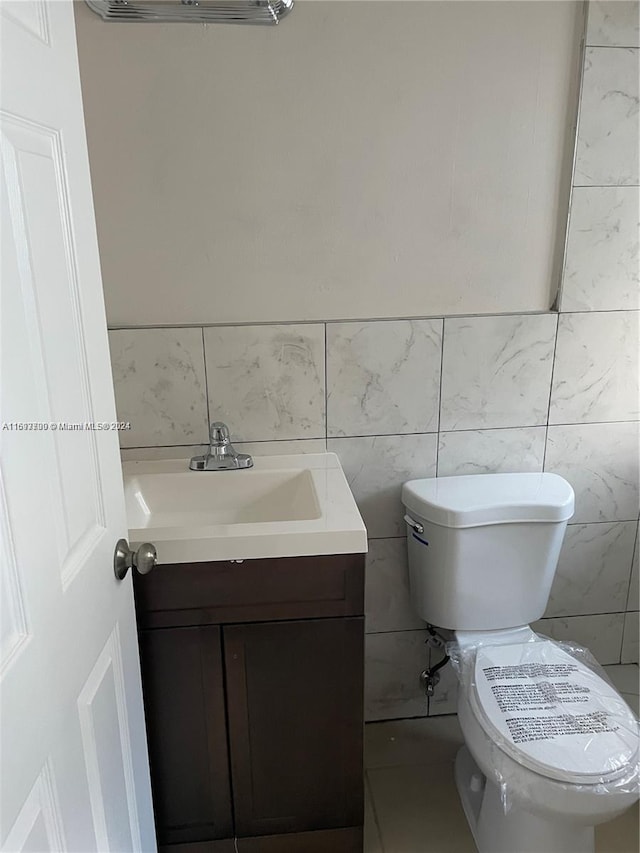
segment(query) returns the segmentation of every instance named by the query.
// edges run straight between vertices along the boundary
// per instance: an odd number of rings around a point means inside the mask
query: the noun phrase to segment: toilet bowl
[[[461,654],[473,662],[473,673],[468,666],[458,694],[458,718],[466,742],[456,761],[456,782],[465,813],[480,853],[589,853],[594,849],[594,826],[620,815],[638,799],[639,745],[637,722],[630,708],[609,682],[553,642],[537,636],[529,627],[518,629],[522,643],[513,643],[515,631],[496,632],[479,647],[474,645],[473,631],[456,637]],[[495,673],[499,668],[524,659],[528,667],[553,668],[568,675],[555,679],[556,685],[572,685],[580,701],[579,714],[593,719],[606,712],[606,725],[595,725],[604,731],[587,731],[582,735],[563,735],[537,740],[520,741],[521,729],[514,741],[500,724],[522,712],[510,710],[515,703],[503,706],[507,713],[496,712],[495,695],[481,683],[483,669]],[[505,695],[510,687],[517,694],[519,686],[502,684]],[[576,707],[569,702],[566,706],[575,718]],[[498,678],[490,686],[500,685]]]
[[[402,491],[408,544],[410,592],[415,611],[430,625],[454,630],[456,640],[450,652],[460,680],[458,712],[465,743],[456,760],[456,784],[479,853],[594,853],[594,826],[617,816],[638,800],[639,737],[637,719],[586,650],[536,635],[529,625],[544,615],[568,519],[573,515],[574,497],[572,487],[557,474],[525,474],[468,475],[406,482]]]

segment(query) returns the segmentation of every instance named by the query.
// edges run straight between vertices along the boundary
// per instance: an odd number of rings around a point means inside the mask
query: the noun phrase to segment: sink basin
[[[366,552],[366,531],[336,454],[323,453],[254,458],[254,468],[235,471],[207,472],[188,470],[188,459],[124,463],[123,468],[127,517],[131,547],[149,540],[157,546],[159,563],[171,563]]]
[[[258,523],[281,521],[315,519],[321,515],[311,475],[308,470],[296,471],[281,470],[277,471],[251,471],[203,472],[159,473],[140,474],[127,480],[125,492],[130,526],[138,528],[196,525]]]

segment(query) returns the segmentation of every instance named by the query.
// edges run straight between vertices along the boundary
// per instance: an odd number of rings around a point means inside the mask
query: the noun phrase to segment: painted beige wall
[[[549,308],[556,288],[565,226],[582,4],[563,2],[477,2],[301,2],[279,28],[104,23],[81,3],[76,3],[79,53],[109,325],[248,322],[530,311]]]

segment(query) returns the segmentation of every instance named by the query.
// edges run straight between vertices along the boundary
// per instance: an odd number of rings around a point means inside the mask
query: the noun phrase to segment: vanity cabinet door
[[[160,850],[164,845],[227,838],[233,835],[221,646],[221,630],[218,626],[141,630],[139,637],[146,719],[156,826]]]
[[[223,630],[233,794],[236,834],[240,837],[362,825],[363,815],[363,668],[364,626],[362,617],[227,626]]]

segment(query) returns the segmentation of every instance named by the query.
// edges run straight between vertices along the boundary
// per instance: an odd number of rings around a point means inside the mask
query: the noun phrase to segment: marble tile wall
[[[561,302],[562,311],[579,311],[630,310],[638,307],[638,294],[640,290],[639,240],[640,220],[640,190],[636,187],[607,186],[603,187],[577,186],[573,188],[564,273],[564,285]]]
[[[436,432],[438,426],[443,320],[403,320],[365,323],[328,324],[327,329],[327,435],[332,437],[349,436],[391,435]]]
[[[208,420],[204,355],[202,329],[190,328],[160,329],[113,330],[108,332],[116,397],[117,410],[131,425],[131,429],[120,433],[122,447],[140,447],[179,444],[196,444],[208,440]]]
[[[542,633],[587,645],[602,664],[638,660],[638,354],[639,298],[637,87],[638,37],[635,3],[591,3],[572,203],[559,313],[195,328],[111,330],[110,339],[119,419],[132,421],[132,430],[122,434],[124,458],[189,455],[206,441],[208,420],[223,419],[230,425],[233,438],[254,453],[335,451],[340,458],[370,534],[366,596],[366,707],[369,720],[455,712],[456,674],[447,667],[428,707],[417,680],[430,658],[423,624],[412,610],[409,595],[400,488],[410,478],[486,472],[554,471],[568,478],[576,492],[576,513],[569,527],[545,618],[535,625]]]
[[[370,534],[370,548],[367,560],[367,711],[369,720],[428,713],[416,678],[429,660],[423,625],[410,605],[400,490],[405,479],[466,473],[547,470],[565,475],[576,491],[576,513],[569,526],[542,631],[585,642],[603,663],[615,663],[637,655],[637,616],[624,614],[637,609],[637,567],[632,577],[638,514],[638,419],[632,373],[637,332],[634,311],[456,318],[424,321],[395,321],[159,330],[115,330],[111,334],[119,418],[132,421],[132,432],[123,434],[126,458],[190,454],[206,440],[206,418],[227,420],[237,441],[254,453],[315,451],[326,448],[338,453]],[[431,713],[449,713],[455,704],[455,676],[445,672],[431,704]]]
[[[639,154],[637,142],[638,95],[637,48],[586,47],[584,76],[574,180],[576,186],[600,187],[605,186],[638,186],[638,162]]]
[[[636,0],[591,0],[589,7],[587,34],[587,44],[593,46],[640,47],[640,17],[638,4]]]
[[[639,195],[638,163],[640,147],[638,137],[639,105],[639,3],[613,0],[593,0],[589,3],[583,81],[577,136],[577,145],[563,282],[560,303],[561,311],[596,311],[637,309],[639,298]]]
[[[457,318],[447,319],[443,350],[441,419],[440,428],[444,431],[500,428],[542,425],[546,423],[549,400],[549,386],[553,365],[553,353],[557,327],[557,315],[546,314],[534,316],[510,316]]]
[[[212,420],[220,420],[234,425],[234,437],[239,441],[276,440],[325,437],[325,330],[322,324],[296,325],[247,326],[208,328],[204,330],[204,347],[207,374],[209,406]]]

